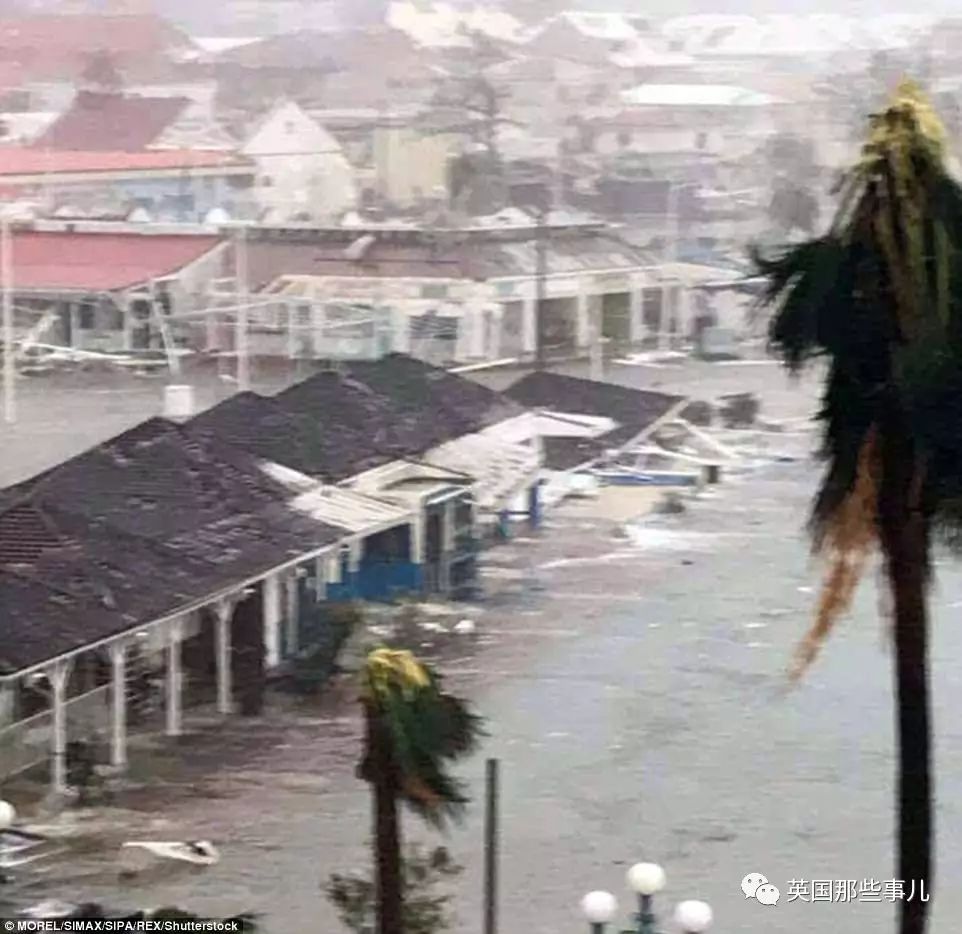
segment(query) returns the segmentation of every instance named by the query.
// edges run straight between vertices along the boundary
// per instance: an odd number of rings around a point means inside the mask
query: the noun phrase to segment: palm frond
[[[364,699],[384,729],[380,732],[390,746],[389,752],[398,796],[428,822],[442,827],[449,819],[459,819],[468,800],[462,784],[447,771],[450,763],[473,752],[484,733],[481,720],[464,700],[444,691],[441,676],[429,666],[422,664],[410,652],[394,652],[379,648],[370,654],[364,673]],[[363,777],[371,781],[372,756],[365,754]]]

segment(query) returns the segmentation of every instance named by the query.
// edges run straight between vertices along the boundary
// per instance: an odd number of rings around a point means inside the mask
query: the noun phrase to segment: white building
[[[353,169],[338,141],[322,126],[294,102],[278,102],[255,126],[239,150],[257,164],[258,171],[255,187],[255,199],[271,221],[282,222],[294,219],[328,221],[337,219],[357,206],[357,189]]]

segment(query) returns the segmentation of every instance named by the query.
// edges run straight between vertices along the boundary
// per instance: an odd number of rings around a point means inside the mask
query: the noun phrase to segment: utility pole
[[[5,423],[12,424],[16,423],[15,384],[15,369],[13,306],[13,273],[11,229],[9,220],[0,218],[0,276],[2,280],[3,342],[3,372],[4,400],[3,415]]]
[[[237,286],[237,324],[235,342],[235,347],[237,358],[237,383],[240,392],[250,390],[249,329],[249,289],[248,274],[247,229],[245,225],[238,228],[235,243],[235,274]]]

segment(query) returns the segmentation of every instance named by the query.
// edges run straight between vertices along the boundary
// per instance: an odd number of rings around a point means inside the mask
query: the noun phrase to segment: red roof
[[[27,66],[33,74],[70,76],[78,74],[94,51],[107,50],[118,64],[136,64],[139,60],[161,57],[172,51],[191,47],[192,43],[186,34],[161,18],[151,15],[108,15],[82,14],[60,15],[51,14],[0,18],[0,43],[5,59],[18,61]]]
[[[50,150],[35,148],[0,148],[0,177],[59,174],[164,170],[187,170],[193,168],[241,167],[249,165],[248,161],[230,152],[203,150],[156,150],[137,152]]]
[[[18,291],[114,291],[137,285],[174,273],[206,254],[221,242],[220,237],[205,235],[168,235],[21,231],[12,234],[13,288]]]
[[[153,144],[180,115],[190,101],[183,97],[156,98],[81,91],[69,109],[58,117],[33,144],[35,148],[64,150],[107,151],[141,151]]]

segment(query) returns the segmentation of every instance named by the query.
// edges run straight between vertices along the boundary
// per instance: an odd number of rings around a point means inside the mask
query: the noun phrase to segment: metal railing
[[[15,722],[0,730],[0,775],[6,779],[46,760],[51,755],[53,717],[52,710],[48,710]],[[106,685],[70,699],[66,703],[67,736],[79,736],[104,728],[108,725],[110,713],[110,686]]]

